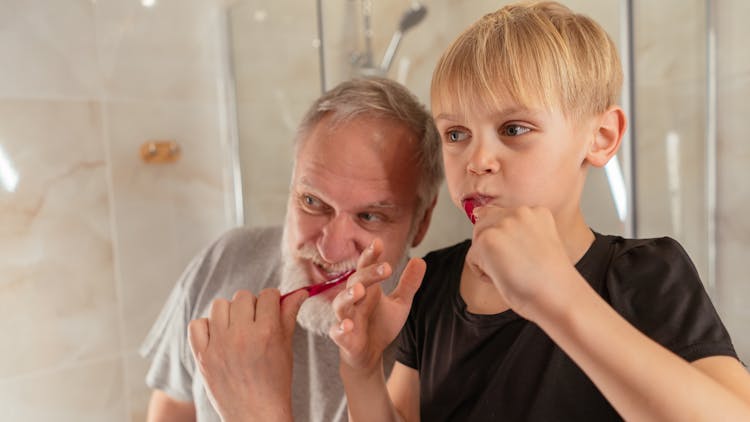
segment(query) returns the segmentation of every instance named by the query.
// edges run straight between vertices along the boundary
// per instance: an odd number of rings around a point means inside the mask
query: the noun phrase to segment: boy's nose
[[[485,140],[478,139],[478,142],[475,142],[470,152],[470,156],[467,165],[467,171],[476,175],[489,174],[493,174],[498,172],[500,168],[500,162],[493,148],[486,144]]]
[[[359,254],[355,237],[357,229],[356,225],[348,215],[334,215],[323,228],[317,243],[318,252],[327,263],[333,264],[352,259],[356,259]]]

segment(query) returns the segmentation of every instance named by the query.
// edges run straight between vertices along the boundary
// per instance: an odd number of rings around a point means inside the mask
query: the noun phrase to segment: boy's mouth
[[[463,199],[463,204],[464,210],[467,216],[474,225],[476,222],[476,218],[473,213],[473,211],[475,207],[475,201],[472,199],[465,199],[464,201]]]
[[[476,218],[473,212],[476,207],[480,207],[490,202],[491,198],[486,196],[480,195],[473,196],[468,196],[462,199],[462,204],[465,212],[467,216],[474,225],[476,222]]]

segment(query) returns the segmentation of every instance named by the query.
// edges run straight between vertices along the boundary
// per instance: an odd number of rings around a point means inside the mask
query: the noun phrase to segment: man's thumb
[[[284,299],[281,304],[281,316],[284,333],[289,336],[293,333],[296,323],[296,317],[303,302],[309,297],[309,293],[305,290],[301,290],[294,293]]]

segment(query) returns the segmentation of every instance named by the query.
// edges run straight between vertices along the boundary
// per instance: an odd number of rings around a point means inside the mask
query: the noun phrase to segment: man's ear
[[[421,243],[425,236],[431,220],[431,216],[437,201],[437,194],[431,203],[424,212],[424,215],[418,223],[418,227],[411,245],[411,247],[417,247]]]
[[[594,138],[590,144],[586,157],[586,161],[597,167],[602,167],[615,155],[619,148],[625,131],[627,126],[627,121],[624,111],[618,106],[612,106],[598,116],[598,124],[595,128]]]

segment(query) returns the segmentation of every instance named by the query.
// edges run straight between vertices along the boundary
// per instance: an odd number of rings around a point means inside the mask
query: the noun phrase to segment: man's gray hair
[[[416,146],[418,164],[420,168],[420,180],[417,193],[418,197],[415,218],[420,218],[435,198],[444,176],[442,162],[440,139],[431,115],[415,96],[402,85],[390,79],[375,77],[348,79],[325,93],[312,104],[299,125],[295,141],[295,157],[301,143],[307,139],[317,124],[325,117],[329,116],[333,125],[359,117],[386,119],[403,124],[419,142]]]

